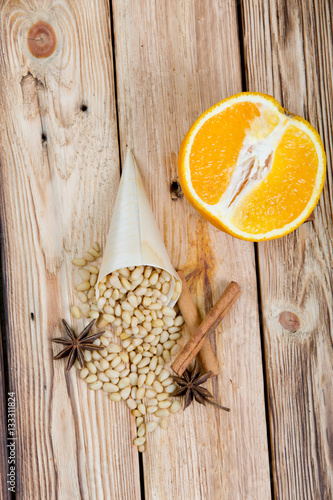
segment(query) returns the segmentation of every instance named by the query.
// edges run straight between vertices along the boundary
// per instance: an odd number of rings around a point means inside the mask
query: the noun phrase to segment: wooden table
[[[333,498],[333,359],[332,336],[332,154],[333,90],[332,2],[328,0],[112,0],[111,5],[105,0],[3,0],[1,6],[0,121],[0,204],[4,307],[2,323],[4,380],[0,371],[1,469],[2,499],[9,498],[6,482],[6,437],[7,391],[16,393],[16,490],[18,499],[204,500],[327,499]],[[213,344],[221,366],[221,375],[209,383],[216,399],[231,407],[230,414],[196,404],[170,421],[170,428],[152,433],[142,460],[132,445],[133,422],[126,405],[109,401],[102,392],[88,391],[73,369],[66,379],[63,363],[52,361],[51,338],[60,325],[60,317],[69,318],[69,305],[74,301],[72,258],[96,240],[105,242],[122,165],[127,146],[133,149],[155,214],[174,265],[184,270],[202,317],[212,307],[230,279],[241,283],[243,294],[214,336]],[[258,91],[274,95],[289,111],[305,117],[321,134],[329,161],[326,184],[312,220],[282,239],[256,245],[223,234],[201,218],[184,198],[170,194],[170,185],[177,180],[177,155],[181,141],[192,122],[207,108],[226,97],[243,90]]]

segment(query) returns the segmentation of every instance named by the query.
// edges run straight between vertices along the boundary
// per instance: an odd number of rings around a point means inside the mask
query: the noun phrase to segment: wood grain
[[[112,404],[104,394],[89,391],[73,369],[66,379],[63,361],[53,362],[50,338],[60,334],[60,321],[63,316],[76,327],[81,328],[82,322],[75,323],[70,319],[69,308],[74,298],[72,258],[90,246],[93,240],[103,241],[107,230],[119,178],[119,166],[108,2],[103,0],[15,1],[3,1],[1,6],[0,123],[0,214],[3,233],[3,250],[10,384],[17,396],[17,494],[19,499],[132,499],[140,497],[140,490],[137,452],[132,449],[129,412],[125,405]],[[51,56],[40,58],[33,57],[27,44],[27,33],[36,22],[48,23],[56,34],[56,47]]]
[[[200,325],[202,321],[195,305],[184,275],[183,270],[177,270],[178,275],[181,279],[182,283],[182,290],[177,304],[185,322],[187,328],[191,337],[193,336]],[[212,375],[218,375],[220,372],[218,361],[212,348],[209,339],[206,340],[197,356],[202,369],[206,373],[210,371]]]
[[[193,121],[207,108],[228,95],[241,90],[241,76],[235,3],[227,1],[206,2],[188,1],[166,2],[125,0],[112,2],[115,44],[117,89],[121,151],[124,160],[127,145],[133,150],[151,202],[173,264],[189,275],[189,287],[203,318],[208,312],[231,280],[239,282],[243,293],[224,321],[223,332],[219,329],[214,342],[222,373],[210,383],[216,401],[231,407],[231,413],[195,405],[170,420],[168,431],[160,429],[149,435],[144,460],[145,495],[147,499],[176,500],[270,498],[270,487],[262,372],[253,245],[223,234],[204,221],[183,198],[171,196],[170,185],[177,177],[177,156],[181,141]]]
[[[320,133],[326,150],[328,170],[324,191],[316,208],[313,222],[301,226],[296,232],[280,240],[259,244],[260,278],[269,400],[269,412],[272,448],[274,457],[273,469],[275,496],[280,499],[331,499],[333,494],[333,394],[332,293],[333,274],[332,267],[333,250],[332,197],[333,97],[332,84],[333,53],[332,26],[333,17],[332,3],[324,0],[285,1],[281,0],[260,1],[244,0],[243,7],[245,62],[248,90],[265,92],[273,95],[290,111],[305,117]],[[295,314],[294,321],[298,327],[294,333],[282,327],[278,318],[284,311]]]

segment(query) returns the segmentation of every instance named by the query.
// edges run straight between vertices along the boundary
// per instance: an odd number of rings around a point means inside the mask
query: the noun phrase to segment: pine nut
[[[152,326],[155,327],[163,327],[164,324],[162,319],[157,319],[152,321]]]
[[[175,310],[170,308],[171,307],[166,306],[164,308],[163,306],[162,312],[164,316],[166,316],[175,317],[176,315],[176,314]]]
[[[138,405],[138,409],[142,415],[145,415],[146,413],[146,408],[144,404],[143,403],[139,403]]]
[[[162,382],[168,378],[169,378],[170,374],[168,370],[166,369],[162,369],[162,370],[159,376],[158,377],[159,382]]]
[[[134,439],[133,443],[135,444],[133,445],[139,446],[143,445],[145,443],[146,439],[145,437],[139,437],[135,439]]]
[[[112,368],[116,368],[121,362],[121,360],[120,356],[117,356],[112,360],[111,365]]]
[[[148,399],[155,398],[157,394],[157,392],[155,390],[151,389],[146,389],[145,394],[145,395]]]
[[[133,364],[138,365],[142,358],[142,354],[136,354],[136,355],[132,361]]]
[[[90,279],[90,272],[86,269],[82,268],[81,267],[78,271],[83,281],[89,281]]]
[[[118,364],[115,368],[116,371],[118,372],[122,372],[126,367],[126,365],[122,362]]]
[[[165,392],[157,394],[157,396],[156,396],[158,401],[163,401],[169,398],[169,394]]]
[[[86,281],[82,281],[81,283],[76,286],[76,290],[79,291],[85,291],[90,289],[90,283]]]
[[[86,363],[92,360],[92,355],[91,351],[89,351],[85,350],[83,354],[84,354],[84,358]]]
[[[181,349],[179,345],[177,344],[173,346],[170,351],[171,356],[175,356],[180,350]]]
[[[90,373],[95,374],[97,373],[97,369],[94,363],[93,362],[90,362],[86,363],[86,366],[90,372]]]
[[[164,409],[169,408],[171,405],[172,404],[171,401],[167,401],[163,400],[165,401],[160,401],[158,404],[159,408]]]
[[[119,381],[118,386],[120,389],[124,389],[125,387],[129,386],[130,382],[129,378],[127,377],[125,377]]]
[[[147,411],[150,415],[151,414],[155,413],[158,409],[158,406],[149,406],[147,407]]]
[[[108,393],[120,392],[119,391],[119,387],[113,383],[107,382],[103,384],[103,390]]]
[[[85,252],[83,255],[84,259],[89,262],[91,262],[95,260],[95,257],[90,254],[89,252]]]
[[[164,389],[163,388],[162,384],[157,380],[155,380],[152,385],[154,389],[157,393],[159,393],[163,392]]]
[[[110,381],[109,377],[106,376],[104,372],[100,372],[99,374],[98,372],[98,379],[102,381],[103,382],[108,382]]]
[[[160,427],[165,430],[167,428],[168,424],[167,420],[164,417],[160,422]]]
[[[108,369],[109,367],[109,362],[105,359],[101,359],[99,363],[101,368],[101,371],[104,371]],[[101,350],[100,352],[102,352]]]
[[[163,418],[168,417],[170,413],[168,409],[158,409],[155,413],[155,414],[157,417],[161,417]]]
[[[141,400],[145,395],[145,388],[141,387],[137,389],[136,394],[136,399]]]
[[[84,379],[87,384],[93,383],[93,382],[97,381],[97,375],[92,374],[90,375]]]
[[[170,394],[172,394],[176,389],[176,385],[174,384],[173,384],[169,385],[169,386],[165,388],[165,391]]]
[[[110,343],[107,349],[109,353],[119,353],[121,350],[121,346],[118,344],[114,343]]]
[[[80,319],[81,317],[81,313],[80,309],[76,306],[72,306],[71,311],[72,316],[77,319]]]
[[[99,317],[99,313],[100,312],[96,311],[93,310],[89,312],[89,317],[92,319],[96,319],[96,321]]]
[[[158,425],[156,421],[151,421],[146,424],[146,432],[150,432],[154,431],[157,427]]]
[[[158,280],[159,276],[157,272],[153,272],[149,278],[149,281],[150,285],[156,285],[156,284]]]
[[[118,277],[119,276],[111,275],[109,279],[110,285],[111,283],[112,288],[116,289],[120,289],[121,287],[121,283]],[[114,296],[115,300],[118,300],[115,298]]]
[[[130,384],[133,386],[137,385],[138,379],[138,377],[137,373],[130,372],[132,373],[129,374]]]
[[[160,364],[156,367],[155,371],[155,375],[158,376],[163,368],[163,366],[164,365]]]
[[[89,273],[98,275],[99,274],[99,270],[96,266],[92,265],[89,265],[88,264],[87,269]]]
[[[121,399],[121,395],[118,393],[112,393],[108,395],[109,399],[113,401],[120,401]]]
[[[102,388],[103,383],[100,381],[98,380],[93,383],[89,385],[89,388],[92,390],[98,390]]]
[[[175,345],[175,341],[171,340],[169,340],[165,342],[163,346],[165,350],[166,349],[169,350]]]
[[[80,370],[80,375],[79,375],[81,379],[85,379],[89,374],[89,370],[86,368],[84,368]]]
[[[155,379],[155,373],[153,371],[149,371],[148,375],[147,373],[146,384],[147,386],[151,386]]]
[[[76,258],[72,260],[72,264],[79,267],[84,267],[86,264],[87,263],[85,259],[83,258]]]
[[[184,320],[182,316],[177,316],[174,321],[175,326],[181,326],[184,322]]]
[[[170,353],[168,350],[164,350],[162,355],[164,360],[166,363],[170,362],[171,358]]]
[[[128,268],[122,268],[118,270],[118,272],[121,276],[126,277],[126,278],[130,276],[130,272]]]
[[[128,385],[127,387],[123,388],[120,393],[120,394],[122,398],[122,399],[126,400],[129,396],[131,391],[131,389]]]
[[[138,428],[141,424],[142,422],[143,424],[144,420],[142,416],[138,417],[136,419],[136,425]]]
[[[122,277],[120,280],[122,286],[124,287],[126,293],[126,289],[127,291],[131,290],[131,285],[127,279],[125,278],[127,277]]]
[[[149,363],[150,365],[150,359],[148,358],[143,358],[138,364],[138,368],[143,368],[147,366]]]
[[[139,388],[142,387],[145,382],[146,378],[146,374],[140,374],[138,377],[138,382],[137,384]]]
[[[144,423],[142,423],[139,427],[137,431],[137,436],[140,437],[144,436],[146,432],[146,427]]]
[[[166,325],[168,327],[172,327],[174,323],[173,317],[172,319],[170,316],[163,316],[163,321],[165,326]]]
[[[158,404],[158,402],[156,398],[151,398],[153,399],[149,399],[147,402],[147,407],[150,406],[157,406]]]

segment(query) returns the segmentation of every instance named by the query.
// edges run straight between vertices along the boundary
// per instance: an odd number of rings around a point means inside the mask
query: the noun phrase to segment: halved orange
[[[307,121],[284,110],[273,97],[259,93],[246,92],[234,95],[220,102],[202,114],[189,130],[182,143],[178,161],[180,182],[185,195],[192,205],[212,224],[228,233],[245,240],[258,241],[273,239],[288,234],[299,226],[310,215],[318,201],[325,181],[326,159],[322,142],[317,132]]]

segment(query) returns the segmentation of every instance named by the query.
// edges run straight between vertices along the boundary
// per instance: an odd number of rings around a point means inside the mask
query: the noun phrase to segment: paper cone
[[[174,292],[176,281],[181,281],[171,263],[145,191],[142,180],[133,155],[128,149],[110,225],[97,284],[107,275],[119,269],[127,267],[146,265],[166,270],[171,276],[167,305],[173,306],[177,301],[179,296],[174,300],[170,300]],[[99,294],[97,285],[96,290],[97,299]]]

